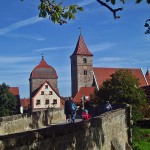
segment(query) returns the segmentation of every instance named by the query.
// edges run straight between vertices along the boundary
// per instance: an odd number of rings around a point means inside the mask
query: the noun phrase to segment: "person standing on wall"
[[[75,121],[76,112],[76,108],[77,108],[75,104],[69,96],[69,99],[65,101],[65,105],[64,110],[66,117],[66,122],[68,122],[71,116],[71,122],[74,123]]]

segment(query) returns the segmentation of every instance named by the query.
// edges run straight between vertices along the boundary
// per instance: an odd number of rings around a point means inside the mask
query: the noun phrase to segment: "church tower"
[[[91,87],[93,82],[93,60],[92,62],[93,55],[88,49],[81,34],[80,33],[79,38],[76,47],[73,53],[70,57],[71,61],[71,79],[72,97],[76,97],[75,96],[81,87]]]

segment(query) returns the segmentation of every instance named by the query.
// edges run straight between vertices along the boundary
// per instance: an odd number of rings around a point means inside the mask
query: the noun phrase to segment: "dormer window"
[[[87,59],[85,58],[83,58],[83,63],[87,63]]]
[[[87,75],[87,70],[84,70],[84,75]]]

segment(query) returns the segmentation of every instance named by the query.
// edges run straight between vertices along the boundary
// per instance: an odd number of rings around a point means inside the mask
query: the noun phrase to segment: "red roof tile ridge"
[[[81,87],[77,93],[73,100],[76,104],[77,103],[81,102],[82,95],[83,96],[91,96],[89,95],[93,93],[95,88],[97,87],[93,86],[91,87]]]
[[[88,49],[81,34],[80,33],[77,44],[76,43],[76,47],[72,55],[70,56],[77,55],[84,55],[93,56],[93,55]]]
[[[52,66],[48,65],[44,58],[42,58],[40,62],[34,69],[37,68],[53,68],[54,69]]]
[[[136,70],[141,70],[141,68],[122,68],[110,67],[93,67],[93,69],[117,69],[115,70],[119,69],[123,69]]]
[[[12,94],[17,95],[19,95],[19,87],[10,87],[9,90]]]

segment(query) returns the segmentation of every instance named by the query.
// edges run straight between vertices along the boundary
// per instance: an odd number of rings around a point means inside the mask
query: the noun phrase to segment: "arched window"
[[[83,63],[87,63],[87,59],[85,58],[83,58]]]
[[[84,75],[87,75],[87,70],[84,70]]]

